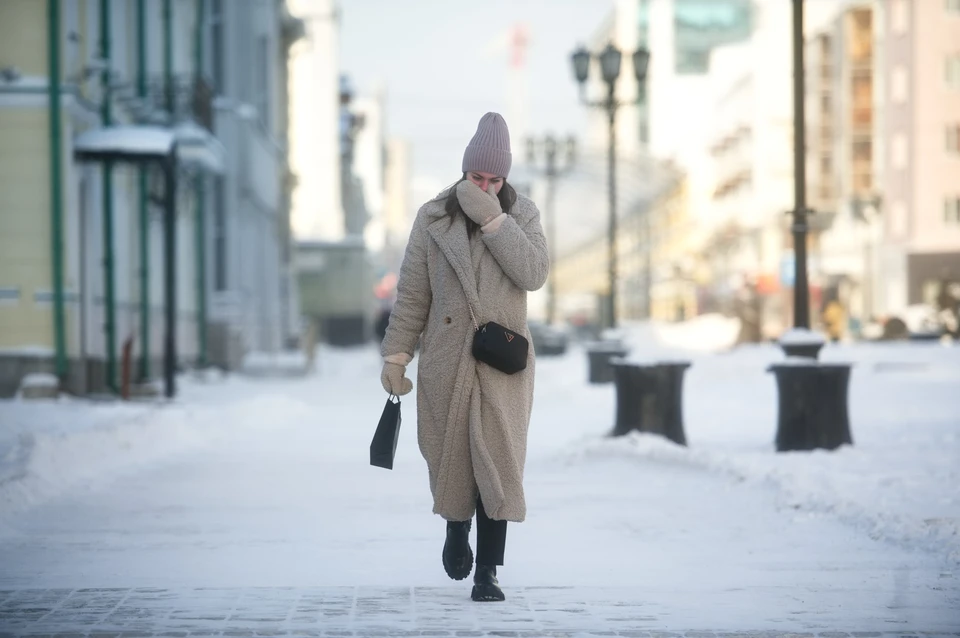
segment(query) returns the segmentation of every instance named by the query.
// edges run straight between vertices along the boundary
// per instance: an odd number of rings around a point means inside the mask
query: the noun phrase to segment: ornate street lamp
[[[618,102],[615,97],[615,85],[621,70],[622,52],[610,43],[598,54],[591,54],[588,50],[581,46],[572,54],[571,59],[575,78],[580,87],[581,101],[587,106],[605,109],[608,115],[609,139],[608,157],[609,215],[608,242],[608,284],[609,288],[607,325],[611,328],[616,326],[617,259],[616,251],[617,220],[616,213],[616,131],[615,127],[616,113],[620,106],[639,104],[643,99],[645,92],[644,88],[650,56],[649,51],[642,47],[631,55],[635,77],[639,85],[637,98],[629,102]],[[594,57],[599,58],[601,77],[607,86],[607,95],[605,99],[596,101],[587,99],[585,93],[585,84],[589,74],[590,61]]]

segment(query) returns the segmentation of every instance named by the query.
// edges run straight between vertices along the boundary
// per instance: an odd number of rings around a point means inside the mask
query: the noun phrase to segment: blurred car
[[[531,334],[534,351],[537,356],[556,356],[564,354],[567,350],[569,339],[567,333],[560,329],[540,321],[528,321],[528,326]]]

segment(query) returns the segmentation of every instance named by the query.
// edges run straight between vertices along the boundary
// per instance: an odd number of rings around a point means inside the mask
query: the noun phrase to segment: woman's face
[[[469,180],[486,192],[489,185],[493,185],[496,193],[498,194],[504,183],[504,178],[489,173],[477,171],[468,171],[466,174],[468,180]]]

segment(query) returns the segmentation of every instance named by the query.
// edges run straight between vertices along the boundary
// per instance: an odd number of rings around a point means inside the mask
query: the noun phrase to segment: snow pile
[[[215,385],[183,376],[180,381],[181,400],[175,403],[161,401],[138,403],[115,402],[99,403],[67,398],[46,402],[0,401],[0,514],[5,515],[40,503],[71,489],[92,489],[128,472],[133,472],[177,454],[212,444],[227,437],[241,436],[252,429],[275,428],[278,419],[308,420],[315,417],[315,412],[283,395],[264,392],[263,386],[237,379]]]
[[[55,354],[54,350],[46,346],[34,345],[17,347],[8,347],[0,348],[0,356],[11,357],[53,358]]]
[[[303,351],[288,351],[271,353],[254,351],[247,354],[242,361],[241,370],[246,375],[258,377],[266,377],[270,376],[287,377],[307,374],[309,367],[309,363]]]
[[[626,322],[619,328],[605,330],[601,338],[623,344],[631,352],[631,358],[644,359],[674,359],[727,351],[735,345],[740,327],[739,319],[727,318],[718,314],[700,316],[685,322],[673,323],[656,321]]]
[[[691,467],[731,476],[738,480],[773,487],[779,492],[779,502],[783,508],[830,514],[868,533],[871,537],[945,555],[949,561],[960,564],[960,505],[955,486],[960,484],[960,470],[950,467],[939,467],[935,477],[924,477],[922,471],[883,473],[868,453],[851,447],[832,452],[822,450],[781,454],[767,453],[730,453],[716,450],[683,448],[657,435],[634,433],[619,439],[594,440],[567,458],[628,457],[648,462]],[[905,490],[942,515],[922,516],[896,508],[897,495],[887,495],[885,490]],[[920,484],[937,486],[932,494]],[[952,454],[958,451],[954,444]]]
[[[776,345],[749,346],[726,355],[698,358],[687,372],[684,384],[684,424],[690,448],[679,447],[657,436],[635,434],[619,439],[601,438],[613,421],[613,391],[608,394],[606,406],[582,396],[556,408],[558,413],[583,415],[587,422],[602,421],[603,430],[586,439],[571,439],[559,457],[601,459],[606,456],[635,458],[642,461],[692,467],[775,488],[783,507],[833,515],[878,538],[944,555],[960,564],[960,379],[960,348],[915,344],[878,344],[841,346],[828,344],[820,360],[852,363],[848,410],[854,445],[831,451],[776,453],[774,445],[777,423],[777,389],[772,375],[765,371],[769,363],[785,361],[783,354]]]
[[[823,335],[817,332],[803,328],[792,328],[784,333],[779,340],[782,345],[823,345],[826,341]]]
[[[659,342],[669,347],[702,352],[718,352],[727,350],[735,345],[740,328],[739,319],[726,317],[719,314],[706,314],[681,323],[666,323],[658,322],[654,324],[654,332]]]

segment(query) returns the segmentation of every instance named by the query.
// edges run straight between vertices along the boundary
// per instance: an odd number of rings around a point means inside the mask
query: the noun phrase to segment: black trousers
[[[504,561],[507,520],[490,520],[485,511],[481,500],[478,496],[477,505],[477,541],[476,564],[485,565],[502,566]]]

